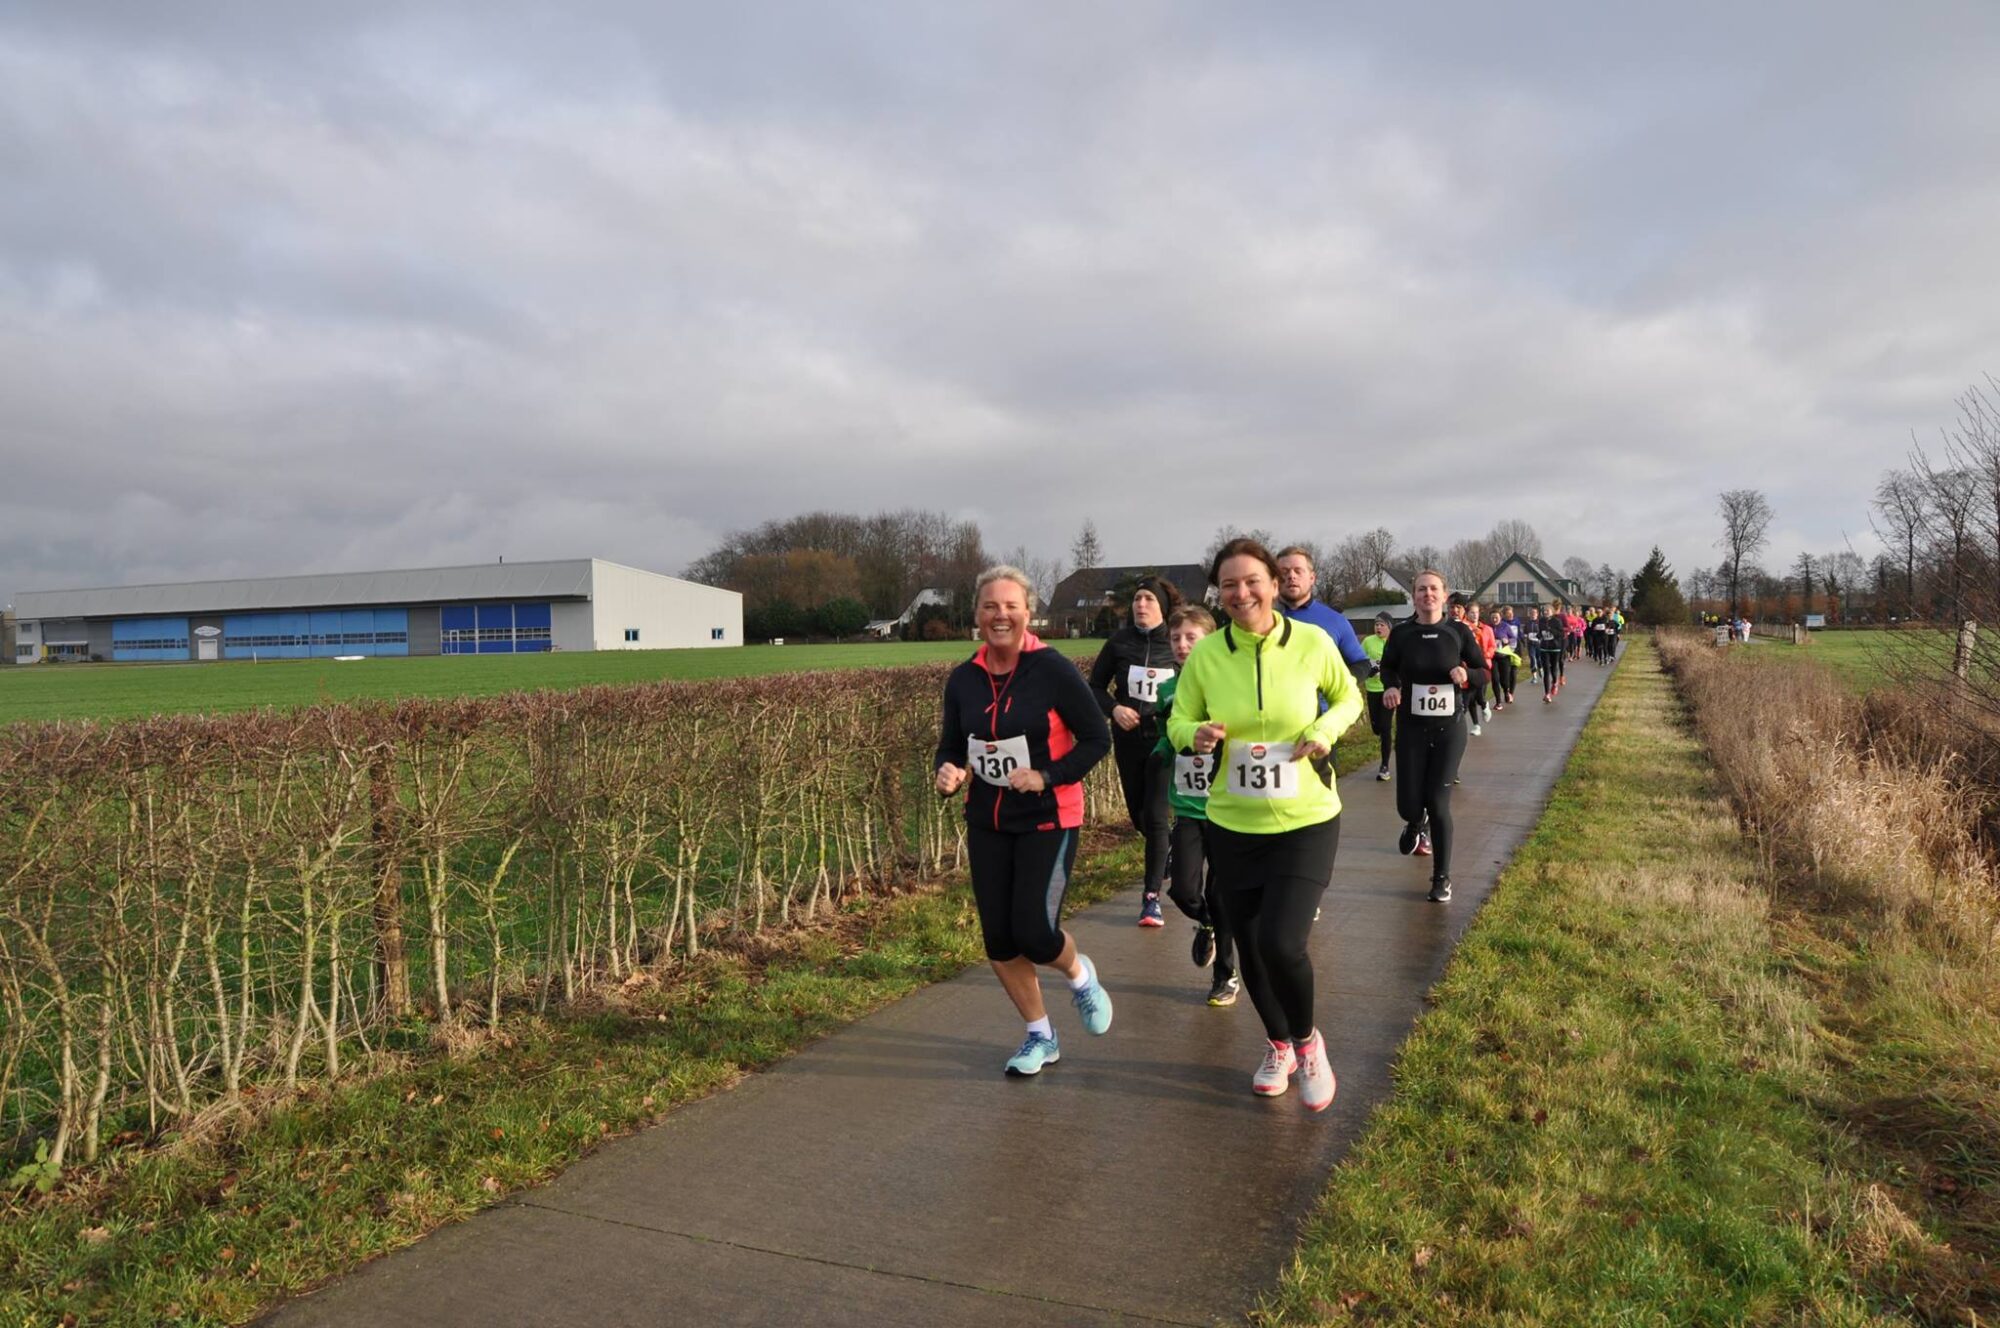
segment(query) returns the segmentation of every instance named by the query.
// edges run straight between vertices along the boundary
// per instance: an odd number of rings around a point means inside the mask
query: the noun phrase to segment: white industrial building
[[[59,591],[23,591],[14,598],[18,625],[15,660],[183,661],[518,653],[742,645],[741,594],[597,559],[534,562],[246,579]]]

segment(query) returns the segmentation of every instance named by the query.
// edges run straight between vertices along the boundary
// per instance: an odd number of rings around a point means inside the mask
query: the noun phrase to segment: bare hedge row
[[[16,726],[0,736],[0,1141],[46,1130],[57,1162],[74,1152],[93,1159],[106,1126],[171,1122],[255,1080],[329,1076],[413,1021],[498,1021],[504,996],[556,1002],[701,946],[703,933],[721,925],[758,928],[810,917],[846,893],[932,877],[958,863],[960,811],[928,791],[943,666],[350,706],[216,718],[165,718],[113,726]]]

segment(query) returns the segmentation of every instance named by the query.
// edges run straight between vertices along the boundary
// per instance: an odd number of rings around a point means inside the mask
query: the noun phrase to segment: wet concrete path
[[[1209,1324],[1238,1321],[1274,1283],[1328,1174],[1389,1088],[1389,1063],[1500,867],[1533,827],[1609,672],[1580,662],[1554,707],[1529,690],[1470,743],[1456,800],[1455,902],[1427,903],[1428,860],[1399,857],[1392,784],[1375,782],[1372,766],[1342,780],[1343,824],[1337,869],[1314,937],[1319,1017],[1340,1086],[1333,1108],[1315,1118],[1290,1094],[1272,1101],[1252,1096],[1248,1081],[1265,1045],[1248,999],[1221,1011],[1205,1005],[1206,977],[1189,963],[1189,927],[1172,913],[1165,930],[1136,928],[1136,889],[1078,915],[1068,923],[1115,999],[1115,1027],[1102,1039],[1083,1034],[1067,1001],[1050,997],[1064,1058],[1034,1080],[1007,1079],[999,1069],[1020,1038],[1020,1024],[984,966],[910,996],[727,1092],[676,1111],[664,1124],[606,1147],[557,1178],[289,1305],[267,1321],[283,1325],[868,1325]]]

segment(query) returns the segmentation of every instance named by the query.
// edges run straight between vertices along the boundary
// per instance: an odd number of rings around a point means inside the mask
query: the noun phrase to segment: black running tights
[[[1382,692],[1364,692],[1372,732],[1378,737],[1380,749],[1380,764],[1386,768],[1391,761],[1394,720],[1394,713],[1385,706]]]
[[[1238,941],[1242,980],[1271,1040],[1302,1044],[1314,1031],[1314,968],[1307,948],[1311,929],[1328,881],[1283,877],[1266,884],[1218,891],[1216,897]]]
[[[1132,824],[1144,839],[1144,890],[1147,895],[1157,895],[1162,891],[1166,878],[1171,810],[1169,801],[1171,766],[1166,758],[1155,756],[1156,735],[1150,734],[1146,725],[1129,732],[1114,727],[1114,753],[1123,795]]]
[[[1398,726],[1396,788],[1398,814],[1407,824],[1421,828],[1427,815],[1432,846],[1432,880],[1449,879],[1453,831],[1451,792],[1466,745],[1467,729],[1462,715],[1444,719],[1410,719],[1406,715]]]
[[[1213,929],[1216,948],[1214,964],[1218,970],[1236,971],[1233,935],[1228,919],[1215,904],[1219,892],[1212,885],[1203,842],[1203,823],[1198,819],[1182,816],[1174,819],[1170,836],[1168,895],[1177,908],[1190,919]]]

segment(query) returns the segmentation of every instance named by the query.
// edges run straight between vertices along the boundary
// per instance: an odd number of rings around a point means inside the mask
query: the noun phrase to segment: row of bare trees
[[[94,1158],[108,1129],[167,1125],[260,1079],[292,1086],[309,1076],[336,1077],[378,1045],[386,1027],[415,1020],[491,1026],[510,1002],[545,1006],[699,950],[721,928],[759,928],[811,918],[846,893],[935,876],[959,860],[959,814],[927,791],[942,668],[916,668],[324,708],[286,714],[158,719],[116,726],[13,726],[0,737],[0,1139],[44,1135],[56,1161]]]

